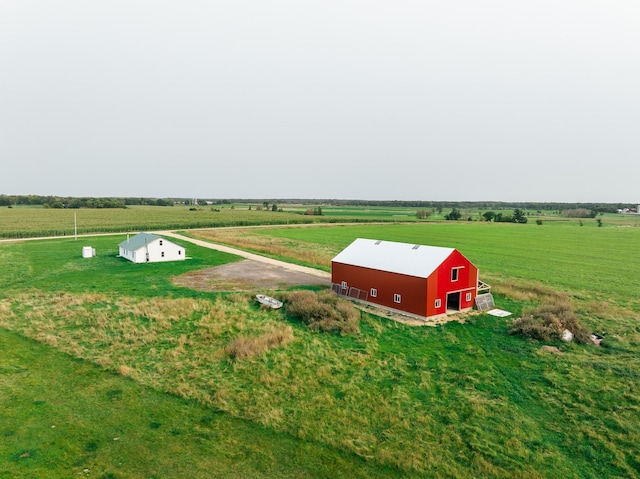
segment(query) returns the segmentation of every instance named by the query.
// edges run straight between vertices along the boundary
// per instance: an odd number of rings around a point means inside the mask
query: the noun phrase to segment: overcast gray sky
[[[172,196],[224,198],[331,198],[354,199],[638,202],[640,198],[640,5],[637,0],[448,0],[444,1],[316,0],[143,1],[139,0],[0,0],[0,193],[75,196]]]

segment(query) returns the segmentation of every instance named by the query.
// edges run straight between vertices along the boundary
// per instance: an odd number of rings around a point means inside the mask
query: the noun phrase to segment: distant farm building
[[[139,233],[123,242],[119,244],[119,255],[135,263],[156,262],[183,260],[186,258],[185,253],[185,248],[154,234],[144,233]]]
[[[456,249],[358,238],[332,260],[332,288],[336,293],[404,313],[424,318],[430,318],[456,312],[468,310],[473,307],[478,287],[478,269]]]

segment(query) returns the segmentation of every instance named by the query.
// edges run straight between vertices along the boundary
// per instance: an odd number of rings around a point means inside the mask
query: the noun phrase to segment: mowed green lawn
[[[256,231],[251,234],[294,240],[309,244],[311,250],[315,244],[325,247],[329,245],[338,252],[356,238],[360,237],[457,248],[480,268],[481,276],[488,280],[514,280],[535,281],[586,299],[605,301],[613,300],[620,305],[627,305],[640,312],[640,253],[640,228],[625,226],[596,227],[595,223],[580,227],[577,221],[564,223],[532,224],[521,225],[496,223],[456,222],[417,224],[343,226],[327,228],[281,228]],[[322,268],[329,270],[330,265],[323,263]]]
[[[523,290],[537,281],[570,294],[583,321],[595,330],[607,330],[603,347],[557,344],[561,354],[543,352],[540,343],[508,335],[508,320],[482,315],[466,317],[466,324],[452,323],[435,328],[411,327],[363,313],[359,336],[341,336],[311,332],[281,312],[259,310],[248,295],[200,293],[172,285],[170,276],[236,258],[187,245],[190,260],[179,264],[131,265],[115,256],[118,237],[0,245],[0,280],[5,286],[0,297],[0,325],[11,331],[0,335],[4,365],[0,375],[4,423],[0,423],[0,460],[11,477],[32,477],[29,471],[51,470],[56,478],[90,471],[91,477],[206,477],[206,470],[244,477],[285,477],[356,477],[639,477],[640,360],[640,311],[636,298],[609,284],[626,276],[629,290],[640,270],[637,259],[617,260],[614,253],[638,244],[639,229],[580,227],[576,224],[545,225],[456,224],[349,226],[256,231],[249,234],[285,239],[301,247],[339,250],[358,236],[457,247],[497,284],[522,283]],[[250,359],[232,360],[225,349],[237,337],[258,338],[277,328],[292,329],[294,341]],[[540,299],[524,299],[497,294],[498,306],[517,312]],[[55,440],[49,434],[62,416],[75,425]],[[80,259],[81,245],[96,246],[98,258]],[[80,382],[89,393],[66,396]],[[71,385],[58,392],[53,384]],[[163,460],[166,455],[186,460]],[[96,382],[95,392],[85,385]]]

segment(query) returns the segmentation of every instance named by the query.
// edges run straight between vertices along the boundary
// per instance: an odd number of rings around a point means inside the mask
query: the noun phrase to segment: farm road
[[[329,281],[331,277],[330,273],[312,268],[294,264],[243,251],[230,247],[187,237],[170,231],[163,231],[158,234],[190,242],[199,246],[216,250],[232,254],[269,265],[276,266],[296,272],[303,273],[325,279]]]

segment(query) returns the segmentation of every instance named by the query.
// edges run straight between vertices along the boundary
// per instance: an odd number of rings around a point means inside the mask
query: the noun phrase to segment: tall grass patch
[[[528,338],[536,339],[546,341],[557,341],[562,339],[565,331],[569,331],[577,342],[584,344],[589,343],[592,332],[582,323],[572,307],[567,300],[562,300],[555,302],[541,305],[525,313],[525,315],[514,320],[511,325],[509,330],[510,334],[515,334],[524,336]]]
[[[285,345],[294,339],[293,331],[290,326],[282,326],[280,327],[275,327],[257,337],[248,337],[241,335],[232,341],[226,349],[229,355],[235,359],[241,359],[251,357],[262,354],[271,349]]]
[[[300,319],[314,331],[335,332],[342,334],[354,334],[359,332],[359,324],[360,313],[351,302],[340,298],[332,292],[328,291],[315,292],[307,290],[302,290],[287,294],[286,308],[287,314]]]
[[[334,249],[322,243],[310,243],[303,241],[297,241],[286,238],[280,238],[272,236],[258,235],[254,232],[241,229],[222,229],[218,230],[198,230],[190,233],[197,238],[230,245],[276,258],[282,258],[304,265],[319,267],[325,270],[336,253]]]
[[[63,295],[33,291],[3,301],[11,312],[1,325],[49,345],[55,336],[55,348],[99,364],[148,387],[194,400],[215,410],[330,447],[344,450],[411,475],[415,473],[473,478],[486,473],[494,477],[539,477],[541,471],[560,472],[567,477],[579,477],[589,466],[587,452],[577,454],[562,441],[570,433],[593,434],[597,425],[581,423],[585,404],[598,402],[602,387],[577,394],[585,377],[581,371],[586,357],[596,358],[603,350],[568,350],[563,357],[566,363],[559,369],[554,356],[540,356],[535,347],[507,334],[507,323],[496,318],[472,317],[466,325],[452,323],[438,328],[414,328],[364,314],[358,335],[319,334],[296,321],[288,321],[280,311],[262,311],[243,295],[210,299],[113,297],[108,295]],[[604,416],[592,420],[614,435],[609,440],[599,439],[607,454],[627,454],[622,435],[640,440],[633,409],[619,411],[618,429],[612,432],[604,424]],[[628,377],[608,386],[607,401],[623,402],[634,373],[630,367],[619,371]],[[567,400],[561,409],[548,401],[552,384],[554,398]],[[606,375],[608,370],[588,367],[588,377]],[[622,459],[617,467],[630,472],[629,459]],[[595,469],[606,476],[607,468],[603,463]],[[567,367],[574,371],[566,379]]]

